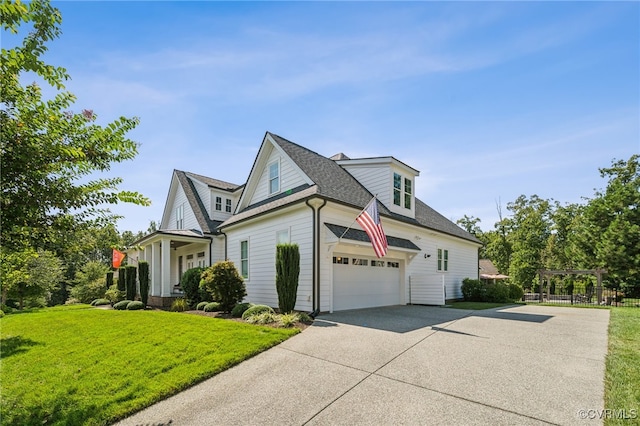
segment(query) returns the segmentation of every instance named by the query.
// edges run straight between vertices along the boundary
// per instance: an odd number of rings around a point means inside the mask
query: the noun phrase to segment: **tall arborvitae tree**
[[[276,287],[278,298],[279,309],[281,313],[289,313],[295,308],[300,268],[300,258],[299,249],[297,244],[278,244],[276,248]]]

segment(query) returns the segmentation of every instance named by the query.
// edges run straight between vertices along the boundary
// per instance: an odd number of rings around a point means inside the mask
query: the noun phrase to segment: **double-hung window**
[[[412,203],[413,190],[412,186],[413,182],[410,178],[403,178],[403,176],[397,173],[394,173],[393,178],[393,202],[395,205],[403,207],[407,209],[411,209]]]
[[[394,191],[393,196],[393,201],[395,205],[399,206],[401,205],[402,185],[402,178],[400,174],[396,173],[394,173],[393,182]]]
[[[216,199],[215,206],[215,210],[217,211],[221,211],[222,209],[222,197],[217,196]]]
[[[437,270],[443,272],[448,271],[448,262],[449,258],[448,254],[448,250],[439,248],[438,250],[437,248]]]
[[[176,229],[181,230],[179,229],[183,229],[184,225],[184,204],[182,204],[176,207],[176,215],[175,213],[176,221]]]
[[[232,209],[232,200],[230,199],[226,199],[226,203],[225,210],[227,213],[231,213]]]
[[[243,278],[247,279],[249,276],[249,253],[248,240],[240,241],[240,256],[241,274]]]
[[[269,174],[269,195],[276,193],[280,191],[280,180],[279,165],[279,161],[275,161],[268,166]]]

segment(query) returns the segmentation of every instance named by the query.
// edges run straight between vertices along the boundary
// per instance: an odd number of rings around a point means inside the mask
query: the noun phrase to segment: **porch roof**
[[[343,226],[327,223],[325,225],[335,236],[357,241],[370,243],[370,240],[365,231],[357,229],[347,228]],[[410,240],[387,235],[387,242],[390,247],[395,247],[412,250],[420,251],[420,248]]]

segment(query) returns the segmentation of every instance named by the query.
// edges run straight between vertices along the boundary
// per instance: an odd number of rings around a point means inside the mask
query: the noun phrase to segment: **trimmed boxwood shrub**
[[[93,300],[90,304],[93,306],[100,306],[109,305],[111,304],[110,300],[102,298],[101,298]]]
[[[242,319],[245,320],[251,316],[259,314],[265,312],[269,312],[275,314],[275,311],[270,306],[264,305],[254,305],[250,307],[242,314]]]
[[[140,301],[134,301],[130,303],[129,303],[126,308],[128,310],[141,310],[145,308],[145,305]]]
[[[510,301],[509,296],[509,289],[507,285],[499,282],[494,284],[488,284],[486,287],[486,293],[484,301],[488,302],[499,303],[506,303]]]
[[[512,301],[517,301],[522,299],[524,295],[524,293],[523,289],[519,285],[513,284],[508,284],[509,294],[509,299]],[[570,290],[567,286],[568,293],[571,294],[573,293],[573,284],[570,284]]]
[[[232,309],[231,314],[233,317],[238,318],[242,317],[243,313],[252,306],[254,305],[252,304],[247,302],[245,303],[240,303],[238,304]]]
[[[126,310],[128,305],[128,304],[132,302],[131,300],[122,300],[124,301],[117,302],[117,303],[113,305],[113,308],[117,310]]]
[[[204,301],[199,303],[196,306],[196,310],[204,310],[204,308],[209,302]]]
[[[486,290],[484,286],[480,280],[475,279],[465,278],[462,283],[461,290],[465,301],[469,301],[480,302],[484,300]]]
[[[216,302],[210,302],[205,305],[203,310],[206,312],[217,312],[221,311],[221,308],[220,303]]]

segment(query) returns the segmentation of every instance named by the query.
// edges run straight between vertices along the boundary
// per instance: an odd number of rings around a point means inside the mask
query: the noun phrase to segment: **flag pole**
[[[375,194],[371,201],[356,215],[356,219],[353,220],[353,221],[345,230],[339,238],[337,244],[339,244],[341,240],[351,227],[356,223],[357,219],[368,207],[374,200],[377,200],[377,194]]]

